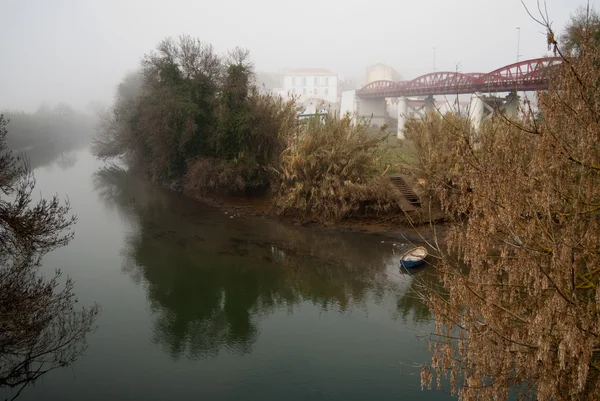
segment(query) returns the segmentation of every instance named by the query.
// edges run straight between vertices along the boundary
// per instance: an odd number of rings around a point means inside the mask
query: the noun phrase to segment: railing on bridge
[[[363,98],[378,98],[435,95],[469,94],[477,92],[499,92],[539,90],[547,89],[549,82],[549,71],[561,63],[563,59],[556,57],[548,57],[528,60],[508,65],[488,73],[435,72],[423,75],[410,81],[395,82],[389,81],[375,81],[356,91],[356,96]]]

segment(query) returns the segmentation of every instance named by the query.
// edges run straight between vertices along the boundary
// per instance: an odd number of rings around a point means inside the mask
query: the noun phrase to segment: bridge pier
[[[429,95],[425,100],[424,105],[424,107],[423,105],[426,114],[436,111],[436,104],[433,95]]]
[[[383,126],[386,122],[387,118],[386,109],[386,98],[366,99],[358,98],[357,105],[356,104],[357,113],[359,117],[370,118],[371,124],[372,125],[379,127]]]
[[[480,92],[475,92],[471,97],[471,101],[469,109],[469,115],[472,126],[477,130],[479,129],[482,123],[484,118],[485,108],[485,103],[483,98],[483,94]]]
[[[398,100],[398,114],[397,119],[398,123],[397,132],[397,139],[405,139],[404,128],[406,120],[408,117],[408,97],[399,97]]]
[[[506,114],[504,115],[509,118],[514,118],[518,117],[519,108],[520,102],[520,98],[515,91],[514,91],[505,97],[504,103],[500,109]]]

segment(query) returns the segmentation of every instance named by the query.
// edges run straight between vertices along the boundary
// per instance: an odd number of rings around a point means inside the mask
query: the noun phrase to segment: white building
[[[391,67],[381,63],[378,63],[367,68],[366,81],[367,84],[373,82],[381,80],[393,81],[394,82],[401,81],[401,77],[399,73]]]
[[[284,76],[283,89],[283,93],[290,96],[297,96],[300,103],[304,103],[310,99],[319,99],[331,103],[338,103],[338,74],[325,69],[315,69],[298,69],[288,71]]]

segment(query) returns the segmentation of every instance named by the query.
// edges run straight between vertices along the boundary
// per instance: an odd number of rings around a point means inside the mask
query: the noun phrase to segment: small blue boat
[[[419,266],[423,264],[428,254],[426,248],[419,246],[421,247],[416,247],[409,250],[402,255],[400,259],[400,263],[402,267],[409,268],[413,268]]]

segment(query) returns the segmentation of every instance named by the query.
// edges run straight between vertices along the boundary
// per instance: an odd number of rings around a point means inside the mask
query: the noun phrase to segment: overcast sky
[[[63,101],[82,108],[91,100],[111,101],[115,87],[124,73],[136,68],[143,54],[151,50],[163,37],[189,34],[211,43],[222,52],[237,45],[249,49],[258,71],[277,71],[283,68],[328,68],[344,76],[362,78],[368,65],[380,62],[393,66],[405,78],[413,78],[433,69],[433,47],[436,47],[436,70],[453,70],[459,61],[461,72],[486,72],[515,61],[517,52],[517,26],[521,27],[520,44],[521,59],[538,57],[547,52],[542,29],[529,18],[520,0],[308,0],[302,1],[260,0],[0,0],[0,58],[0,109],[35,110],[40,103]],[[561,31],[570,13],[585,0],[547,0],[548,11],[556,30]],[[534,10],[537,0],[524,0]]]

